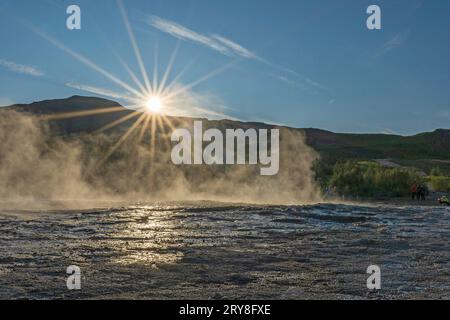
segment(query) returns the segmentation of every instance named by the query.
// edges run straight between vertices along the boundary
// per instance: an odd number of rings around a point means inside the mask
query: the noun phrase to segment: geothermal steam
[[[122,132],[82,135],[66,137],[58,136],[43,123],[33,117],[10,111],[3,111],[0,120],[0,200],[88,200],[102,199],[134,201],[173,200],[210,200],[239,202],[285,204],[314,202],[319,200],[319,193],[314,181],[312,165],[317,156],[315,152],[305,144],[303,133],[285,128],[280,129],[280,170],[277,176],[259,176],[259,166],[238,165],[234,166],[175,166],[170,159],[171,144],[169,127],[156,131],[154,143],[150,133],[139,142],[139,129],[99,167],[98,164],[111,147],[118,141]],[[176,126],[188,127],[193,123],[189,120],[184,120]]]

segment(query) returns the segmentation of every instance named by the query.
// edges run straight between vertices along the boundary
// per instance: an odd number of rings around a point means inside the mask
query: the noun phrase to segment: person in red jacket
[[[414,182],[411,187],[411,192],[412,200],[416,200],[415,199],[417,195],[417,199],[419,200],[419,195],[417,194],[418,190],[418,186],[416,182]]]

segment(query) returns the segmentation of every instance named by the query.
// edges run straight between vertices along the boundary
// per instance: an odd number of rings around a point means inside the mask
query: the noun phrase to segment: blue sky
[[[408,134],[450,127],[450,2],[437,0],[356,1],[310,0],[178,0],[124,0],[124,6],[151,82],[155,65],[161,80],[175,48],[179,46],[167,84],[183,70],[183,75],[177,80],[180,86],[189,84],[216,70],[213,76],[189,89],[189,100],[201,105],[201,110],[213,110],[212,114],[245,120],[267,121],[297,127],[314,127],[340,132],[378,132]],[[118,5],[115,0],[82,0],[74,1],[52,0],[0,0],[0,105],[66,97],[73,95],[114,95],[111,99],[126,104],[120,97],[131,94],[128,90],[54,45],[48,38],[53,39],[85,57],[133,88],[138,88],[117,57],[121,57],[140,80],[144,81]],[[371,4],[378,4],[382,11],[382,29],[371,31],[366,28],[366,8]],[[70,31],[66,27],[66,8],[71,4],[79,4],[82,14],[82,29]]]

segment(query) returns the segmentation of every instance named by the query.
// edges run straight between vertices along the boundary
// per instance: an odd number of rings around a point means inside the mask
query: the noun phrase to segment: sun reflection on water
[[[183,254],[180,250],[180,235],[174,222],[168,215],[171,212],[163,211],[155,211],[151,207],[145,208],[135,209],[131,212],[122,213],[114,216],[114,218],[125,223],[118,224],[113,222],[110,227],[112,232],[108,241],[107,246],[115,251],[113,262],[124,265],[143,265],[155,268],[162,264],[172,264],[176,263],[183,258]]]

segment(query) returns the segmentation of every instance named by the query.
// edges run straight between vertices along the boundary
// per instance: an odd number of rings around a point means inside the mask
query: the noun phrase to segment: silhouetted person
[[[417,189],[417,194],[416,196],[418,201],[424,200],[424,189],[422,184],[420,184]]]

